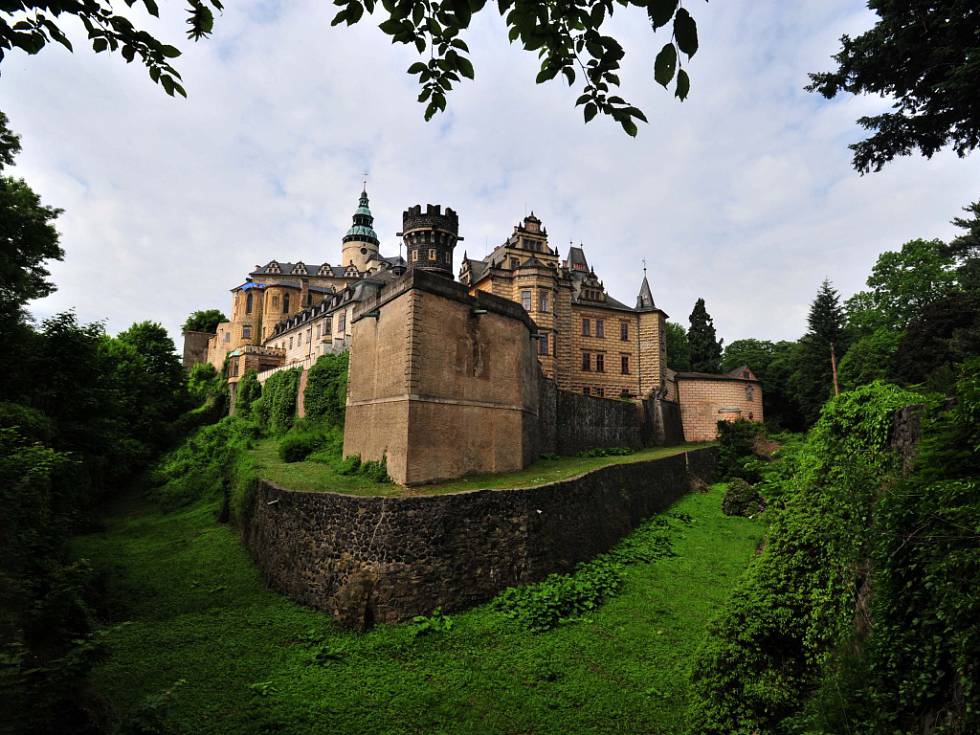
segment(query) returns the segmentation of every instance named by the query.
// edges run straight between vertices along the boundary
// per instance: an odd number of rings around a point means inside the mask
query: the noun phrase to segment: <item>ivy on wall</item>
[[[332,426],[344,427],[348,377],[348,352],[322,355],[310,369],[304,394],[306,417],[313,422],[323,421]]]
[[[252,409],[258,419],[262,428],[270,434],[278,436],[284,434],[293,424],[296,418],[296,402],[299,383],[302,370],[300,367],[274,373],[266,382],[262,391],[262,398],[252,405]]]

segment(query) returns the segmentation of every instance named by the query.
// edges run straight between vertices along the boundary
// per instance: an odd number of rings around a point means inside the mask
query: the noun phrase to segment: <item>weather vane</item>
[[[647,273],[647,266],[645,257],[641,259],[644,275],[645,277]]]

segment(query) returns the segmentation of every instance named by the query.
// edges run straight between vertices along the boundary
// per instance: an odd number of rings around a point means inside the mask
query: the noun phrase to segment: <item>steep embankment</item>
[[[451,628],[437,618],[429,623],[378,627],[362,636],[337,629],[324,614],[306,610],[267,590],[231,528],[214,523],[217,506],[206,502],[165,515],[145,505],[107,519],[106,532],[79,538],[77,550],[111,573],[110,606],[118,621],[105,629],[113,653],[95,674],[96,686],[121,716],[182,679],[171,701],[173,723],[194,733],[315,732],[319,733],[512,732],[558,733],[681,732],[688,699],[688,667],[708,620],[721,606],[753,555],[762,532],[762,522],[722,516],[720,488],[705,494],[690,494],[675,505],[666,528],[677,556],[626,566],[623,589],[587,618],[533,634],[488,605],[452,617]]]

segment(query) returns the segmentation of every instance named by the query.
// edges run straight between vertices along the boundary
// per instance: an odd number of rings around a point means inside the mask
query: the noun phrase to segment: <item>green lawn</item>
[[[539,459],[523,470],[510,473],[474,475],[442,483],[406,488],[397,485],[377,483],[361,475],[341,475],[328,465],[309,461],[286,463],[279,458],[277,439],[263,439],[251,452],[259,476],[284,487],[295,490],[320,492],[327,491],[349,494],[385,496],[450,493],[481,489],[499,489],[537,486],[579,475],[604,466],[656,459],[711,445],[711,442],[686,444],[673,447],[658,447],[642,449],[628,455],[586,458],[576,457],[562,457],[554,459]]]
[[[204,504],[164,515],[140,503],[108,518],[105,532],[77,538],[77,551],[110,573],[109,606],[117,620],[105,630],[112,654],[94,673],[95,685],[120,715],[181,679],[187,682],[176,691],[172,718],[186,733],[536,733],[680,733],[688,694],[688,666],[709,617],[719,609],[752,556],[763,531],[762,521],[724,517],[720,511],[722,488],[716,485],[709,493],[687,495],[671,509],[692,515],[692,525],[672,522],[671,536],[678,556],[628,567],[625,588],[588,619],[571,623],[546,633],[530,634],[487,605],[453,616],[452,631],[416,637],[413,625],[381,626],[363,635],[339,630],[325,614],[304,609],[267,590],[232,529],[214,522],[217,506]]]

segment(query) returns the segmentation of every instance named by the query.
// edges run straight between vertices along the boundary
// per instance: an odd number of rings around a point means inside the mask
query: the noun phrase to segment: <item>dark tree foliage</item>
[[[579,81],[581,93],[577,100],[587,123],[600,113],[613,118],[631,137],[637,134],[637,121],[647,122],[644,114],[614,92],[620,85],[619,71],[625,52],[620,42],[607,33],[615,9],[632,7],[644,10],[652,33],[665,28],[671,33],[651,62],[653,79],[666,88],[674,81],[674,96],[683,101],[689,93],[691,81],[682,61],[695,55],[699,45],[696,21],[679,0],[500,0],[495,4],[507,27],[509,40],[541,58],[537,84],[562,76],[570,87]],[[464,78],[473,79],[475,73],[464,36],[474,14],[485,9],[486,0],[384,0],[379,4],[374,0],[333,0],[339,9],[331,25],[353,25],[368,16],[381,15],[380,29],[394,42],[414,46],[422,59],[409,66],[408,73],[418,77],[426,120],[446,108],[446,93]],[[128,63],[139,57],[154,82],[160,83],[168,94],[187,95],[171,62],[181,52],[134,26],[129,16],[117,14],[107,0],[76,0],[72,2],[17,1],[0,6],[0,62],[5,50],[16,48],[34,55],[52,41],[73,49],[56,22],[63,15],[74,15],[83,22],[95,52],[118,51]],[[188,37],[195,41],[210,35],[214,22],[213,9],[222,10],[219,0],[188,0]],[[151,16],[159,15],[156,0],[123,0],[128,7],[142,5]]]
[[[841,345],[845,325],[844,312],[837,292],[831,285],[829,279],[824,279],[808,314],[809,331],[805,337],[817,354],[822,350],[829,359],[832,382],[835,396],[838,392],[837,359],[845,353]]]
[[[735,341],[725,346],[720,369],[727,372],[747,364],[759,379],[762,386],[764,416],[767,424],[781,429],[800,430],[805,426],[795,394],[790,385],[791,378],[797,367],[798,345],[794,342],[782,341],[774,343],[766,340],[744,339]]]
[[[193,312],[185,321],[182,326],[182,332],[193,331],[212,333],[216,332],[218,324],[229,320],[219,309],[210,309],[208,310],[198,310]]]
[[[957,279],[962,289],[969,291],[980,291],[980,200],[963,208],[969,217],[957,217],[952,220],[952,224],[964,231],[948,243],[944,248],[944,252],[955,259],[958,265],[957,272]]]
[[[954,365],[973,355],[980,355],[980,295],[975,291],[971,293],[956,293],[926,307],[918,318],[912,321],[898,345],[894,358],[891,374],[898,380],[907,384],[925,384],[934,390],[945,391],[950,384],[954,373]]]
[[[706,311],[704,298],[699,298],[696,303],[692,312],[689,317],[690,327],[687,334],[690,355],[691,371],[716,373],[721,370],[722,342],[717,339],[712,317]]]
[[[916,149],[928,158],[949,144],[962,157],[980,145],[980,14],[980,4],[973,0],[869,0],[868,5],[880,18],[873,28],[853,39],[846,35],[841,38],[842,49],[833,57],[839,66],[833,72],[810,74],[811,82],[807,89],[831,98],[840,93],[883,95],[895,99],[892,112],[858,118],[858,123],[872,134],[868,138],[850,146],[854,152],[853,165],[860,172],[877,171],[897,156],[909,155]]]
[[[50,294],[55,288],[47,279],[50,275],[44,264],[46,260],[61,260],[63,256],[58,233],[53,223],[61,211],[41,204],[40,197],[22,180],[0,175],[0,323],[0,336],[6,336],[20,318],[24,303]],[[7,128],[7,117],[0,112],[0,170],[13,163],[14,155],[20,151],[19,137]]]
[[[666,321],[666,353],[667,364],[670,369],[680,372],[691,370],[690,355],[686,332],[682,325],[674,322]]]

